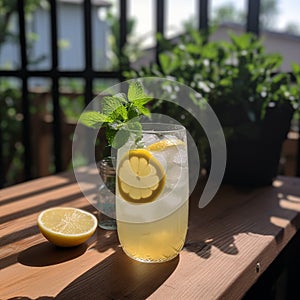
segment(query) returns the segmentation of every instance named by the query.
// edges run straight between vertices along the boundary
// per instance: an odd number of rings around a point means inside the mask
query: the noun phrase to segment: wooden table
[[[201,187],[197,187],[191,197],[189,229],[185,248],[175,260],[161,264],[145,264],[137,262],[127,257],[119,246],[116,232],[107,231],[100,229],[84,245],[70,249],[62,249],[51,246],[39,232],[36,222],[38,214],[44,209],[54,206],[69,206],[78,207],[94,212],[96,211],[82,195],[72,174],[66,173],[43,178],[0,190],[0,299],[162,299],[240,299],[274,260],[295,234],[300,224],[300,179],[295,178],[279,177],[274,186],[252,189],[223,186],[213,201],[204,209],[198,209],[197,204]]]

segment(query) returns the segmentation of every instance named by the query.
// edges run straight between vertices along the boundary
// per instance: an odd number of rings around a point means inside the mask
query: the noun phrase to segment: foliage
[[[0,0],[0,47],[6,42],[9,40],[15,40],[19,37],[10,29],[10,22],[13,16],[13,15],[17,13],[18,5],[18,1],[16,0]],[[26,0],[24,3],[24,10],[27,16],[35,11],[38,7],[45,6],[47,5],[47,1],[43,0]]]
[[[81,114],[79,122],[89,127],[96,128],[104,127],[107,140],[110,145],[115,148],[119,148],[126,143],[130,135],[130,131],[133,130],[140,134],[137,134],[138,139],[136,141],[137,144],[141,135],[142,128],[138,118],[142,115],[150,116],[150,111],[144,106],[153,98],[145,94],[143,87],[140,81],[132,81],[129,85],[127,97],[125,93],[119,93],[115,95],[102,97],[101,106],[101,112],[93,111],[87,111]]]
[[[217,24],[224,22],[235,22],[244,24],[247,18],[245,10],[239,10],[234,2],[228,2],[219,6],[215,9],[213,11],[212,19],[212,23]],[[279,0],[260,0],[260,14],[259,18],[260,28],[265,29],[273,29],[279,24],[276,21],[276,19],[280,10],[278,6]],[[285,25],[284,31],[296,34],[299,33],[299,26],[295,23],[289,23]]]
[[[16,85],[6,80],[1,80],[0,85],[0,93],[1,97],[0,102],[1,107],[0,112],[0,128],[1,136],[3,165],[1,166],[3,174],[7,175],[0,180],[4,183],[16,182],[21,179],[22,165],[22,156],[24,149],[21,140],[22,121],[23,117],[21,113],[21,102],[15,100],[21,98],[20,88],[16,88]]]
[[[191,98],[191,109],[201,109],[201,101],[206,100],[215,111],[227,135],[243,135],[255,138],[261,121],[265,116],[267,109],[283,104],[291,105],[294,109],[298,109],[298,102],[300,94],[300,66],[293,64],[293,74],[277,73],[283,58],[278,54],[266,53],[261,40],[252,34],[243,34],[239,36],[230,33],[230,41],[214,41],[206,42],[208,37],[192,29],[188,34],[183,35],[177,44],[164,43],[164,50],[159,56],[159,64],[153,64],[147,67],[143,67],[139,70],[125,73],[126,77],[130,78],[150,76],[169,77],[192,88],[198,92],[199,98]],[[169,107],[165,108],[172,117],[184,119],[185,125],[194,130],[194,125],[190,126],[191,116],[178,114],[178,109]],[[292,84],[291,76],[295,76],[298,84]],[[195,130],[194,134],[199,138],[199,133]]]
[[[2,155],[3,165],[1,166],[4,177],[0,179],[0,186],[15,183],[23,179],[22,171],[23,157],[24,147],[22,143],[22,121],[23,117],[22,113],[21,90],[19,84],[8,78],[2,78],[0,84],[0,124]],[[3,45],[7,42],[18,42],[18,34],[12,30],[11,24],[13,17],[17,14],[18,4],[18,0],[0,0],[0,52]],[[48,2],[44,0],[25,0],[24,5],[25,17],[27,18],[39,7],[47,5]],[[37,37],[37,36],[32,33],[27,33],[27,46],[28,64],[35,64],[41,61],[44,57],[33,58],[30,52],[32,49],[32,45]]]

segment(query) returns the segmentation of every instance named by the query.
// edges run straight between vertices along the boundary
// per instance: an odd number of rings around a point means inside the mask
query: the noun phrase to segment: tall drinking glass
[[[144,262],[162,262],[170,260],[178,255],[182,248],[186,237],[188,222],[188,201],[189,195],[188,162],[186,132],[184,126],[171,124],[150,124],[143,124],[142,138],[137,137],[138,133],[133,131],[131,137],[125,145],[117,151],[117,187],[116,208],[118,236],[122,247],[125,253],[132,258]]]

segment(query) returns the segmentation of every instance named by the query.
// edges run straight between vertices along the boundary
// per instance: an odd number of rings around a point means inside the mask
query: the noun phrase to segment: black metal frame
[[[30,125],[28,82],[29,77],[46,77],[51,79],[52,83],[51,91],[53,104],[53,127],[55,166],[55,172],[62,171],[62,156],[61,158],[62,137],[60,119],[59,90],[59,78],[65,77],[74,78],[83,78],[85,81],[85,89],[84,93],[86,105],[93,97],[92,87],[94,78],[113,78],[122,81],[122,65],[119,66],[119,70],[115,71],[94,71],[92,64],[92,43],[91,4],[91,0],[84,0],[83,4],[84,22],[85,50],[85,67],[83,71],[62,71],[58,69],[59,62],[57,46],[57,23],[56,0],[48,0],[50,4],[51,24],[51,53],[52,61],[51,68],[45,71],[35,70],[29,70],[26,52],[26,25],[24,13],[24,0],[18,0],[19,32],[21,67],[19,70],[0,70],[0,77],[10,76],[18,78],[22,80],[22,102],[23,124],[23,142],[25,150],[24,157],[24,173],[27,179],[32,179],[32,155],[30,139],[31,134]],[[259,12],[260,0],[248,0],[248,5],[247,24],[245,30],[259,35]],[[127,39],[127,16],[128,0],[119,0],[120,30],[120,51],[125,46]],[[199,30],[207,30],[209,23],[208,13],[209,11],[209,0],[198,0],[198,26]],[[164,36],[165,20],[165,0],[156,0],[156,32]],[[156,46],[156,59],[158,63],[158,54],[160,50],[159,42]],[[0,148],[0,166],[2,165],[2,152]],[[0,177],[3,178],[3,175],[0,168]],[[298,169],[300,171],[300,162]]]

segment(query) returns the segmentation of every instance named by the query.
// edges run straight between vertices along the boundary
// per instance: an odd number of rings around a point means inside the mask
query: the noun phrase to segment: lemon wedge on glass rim
[[[148,150],[153,151],[163,151],[170,147],[175,147],[186,144],[181,140],[176,138],[173,138],[169,139],[164,139],[151,144],[147,147]]]
[[[93,235],[97,227],[97,218],[92,214],[86,211],[77,208],[65,207],[54,207],[45,210],[40,213],[38,217],[37,222],[39,229],[46,239],[55,245],[63,247],[70,247],[79,245],[85,242],[89,238]]]
[[[165,185],[166,178],[165,171],[160,162],[146,149],[134,149],[127,152],[121,160],[118,166],[117,178],[118,182],[118,190],[123,199],[129,202],[138,204],[143,203],[148,203],[154,201],[162,191]]]

